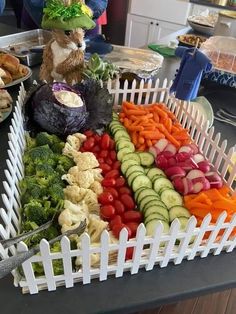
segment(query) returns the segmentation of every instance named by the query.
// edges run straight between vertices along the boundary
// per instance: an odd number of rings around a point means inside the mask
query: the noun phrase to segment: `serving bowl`
[[[194,30],[202,34],[209,35],[213,35],[215,27],[213,27],[206,25],[201,24],[191,21],[193,20],[188,19],[188,23],[191,27]]]

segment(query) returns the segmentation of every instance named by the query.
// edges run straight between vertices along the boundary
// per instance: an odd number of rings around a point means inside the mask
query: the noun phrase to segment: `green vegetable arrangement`
[[[52,219],[53,216],[63,208],[64,202],[64,192],[63,194],[64,183],[61,179],[61,176],[66,173],[74,164],[73,160],[61,154],[64,144],[56,135],[50,135],[45,132],[40,132],[35,138],[27,137],[27,148],[24,154],[23,158],[25,170],[25,177],[20,182],[22,213],[22,231],[25,232],[32,230]],[[43,237],[49,240],[60,234],[59,229],[57,225],[53,225],[45,230],[32,236],[26,240],[26,244],[30,247],[38,244]]]
[[[118,67],[111,63],[104,61],[100,58],[98,54],[94,53],[90,58],[87,63],[85,67],[85,69],[83,73],[85,78],[91,78],[98,81],[100,80],[102,81],[106,81],[109,79],[113,79],[117,77],[119,73],[119,71]]]

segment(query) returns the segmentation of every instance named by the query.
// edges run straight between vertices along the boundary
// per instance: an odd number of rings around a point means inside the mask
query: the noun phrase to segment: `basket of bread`
[[[0,88],[7,87],[18,84],[23,81],[30,77],[32,73],[30,69],[26,66],[21,64],[19,59],[13,55],[2,52],[0,52]]]

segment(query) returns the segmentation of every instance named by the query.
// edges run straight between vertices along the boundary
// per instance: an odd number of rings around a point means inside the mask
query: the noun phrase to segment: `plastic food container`
[[[231,37],[219,36],[215,36],[210,38],[202,44],[200,50],[204,53],[210,58],[213,65],[213,70],[203,77],[227,86],[236,87],[236,38]]]

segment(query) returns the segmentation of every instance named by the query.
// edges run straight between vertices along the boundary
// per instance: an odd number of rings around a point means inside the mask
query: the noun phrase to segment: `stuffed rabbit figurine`
[[[53,80],[60,81],[65,81],[69,84],[80,82],[84,65],[84,51],[85,47],[84,36],[84,31],[80,28],[71,31],[53,30],[53,38],[46,46],[44,50],[43,57],[43,63],[40,70],[40,79],[45,80],[49,83],[53,82]]]
[[[89,7],[86,6],[82,0],[61,0],[61,2],[56,2],[48,0],[47,2],[47,6],[44,10],[44,14],[42,22],[42,27],[48,29],[52,29],[53,38],[45,47],[43,55],[43,62],[40,71],[40,79],[45,80],[49,83],[56,81],[65,81],[69,84],[81,82],[84,65],[84,52],[85,48],[84,33],[84,29],[91,29],[96,25],[92,19],[92,12]],[[55,16],[55,12],[61,11],[62,16]]]

